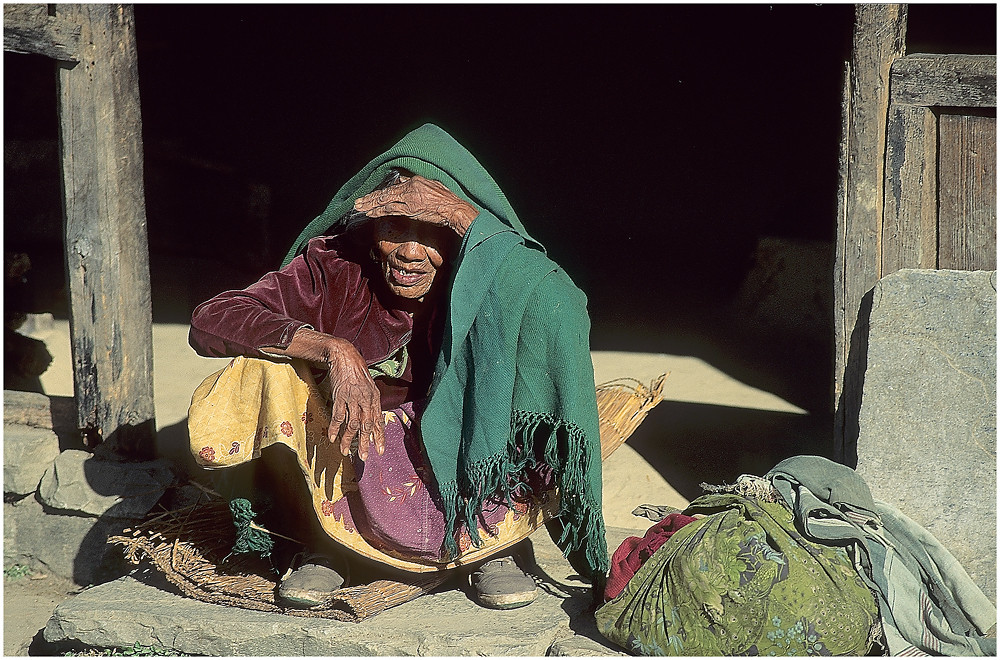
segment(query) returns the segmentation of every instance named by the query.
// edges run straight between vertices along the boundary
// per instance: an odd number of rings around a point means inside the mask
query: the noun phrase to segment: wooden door
[[[992,270],[996,269],[996,56],[914,54],[898,59],[892,64],[886,150],[885,215],[882,232],[882,277],[901,268]]]
[[[835,401],[834,458],[846,464],[856,466],[857,418],[860,407],[867,346],[867,324],[873,288],[879,279],[902,268],[996,270],[996,59],[995,55],[905,54],[906,5],[857,5],[853,55],[845,76],[843,139],[841,157],[836,263],[834,272],[835,302]]]

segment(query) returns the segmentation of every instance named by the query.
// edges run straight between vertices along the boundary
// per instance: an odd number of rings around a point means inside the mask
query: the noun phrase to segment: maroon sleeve
[[[226,291],[197,307],[192,315],[189,343],[201,355],[209,357],[265,357],[260,349],[268,347],[287,348],[296,330],[307,325],[319,331],[352,339],[342,326],[363,313],[364,309],[351,309],[358,306],[367,307],[371,301],[366,279],[362,277],[359,265],[341,258],[329,239],[323,237],[311,240],[305,253],[296,257],[284,268],[267,274],[247,289]]]

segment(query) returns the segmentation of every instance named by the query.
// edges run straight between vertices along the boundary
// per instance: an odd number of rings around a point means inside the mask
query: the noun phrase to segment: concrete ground
[[[621,539],[631,531],[641,536],[649,522],[631,515],[632,509],[644,503],[682,507],[701,492],[697,484],[730,481],[743,472],[761,473],[787,454],[824,452],[821,435],[828,419],[775,394],[745,381],[764,382],[751,365],[724,370],[725,361],[710,361],[695,355],[598,350],[593,353],[597,383],[625,376],[647,383],[661,374],[670,372],[664,390],[665,399],[627,443],[604,463],[604,503],[606,522]],[[154,324],[154,391],[159,439],[166,454],[184,443],[186,414],[192,390],[207,376],[224,367],[226,360],[201,358],[188,346],[186,324]],[[72,595],[72,585],[57,584],[51,579],[21,580],[4,590],[4,655],[23,655],[57,604]],[[30,335],[45,342],[54,360],[41,379],[46,395],[73,395],[68,321],[41,321]],[[752,378],[737,377],[732,374],[756,373]]]

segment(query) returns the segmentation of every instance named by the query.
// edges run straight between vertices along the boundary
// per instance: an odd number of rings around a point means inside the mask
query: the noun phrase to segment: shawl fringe
[[[591,445],[582,429],[574,423],[558,419],[551,415],[514,409],[512,413],[511,430],[506,453],[501,452],[475,463],[461,479],[461,485],[456,481],[439,485],[443,502],[446,528],[452,532],[445,535],[445,554],[453,558],[460,552],[456,538],[463,524],[476,548],[482,545],[477,520],[486,498],[498,493],[506,498],[509,506],[513,495],[530,494],[530,487],[524,480],[526,470],[537,465],[539,460],[552,471],[560,498],[559,517],[562,523],[562,532],[557,544],[566,556],[575,551],[582,551],[588,564],[603,576],[609,569],[604,523],[600,503],[588,487],[586,476],[600,455]]]

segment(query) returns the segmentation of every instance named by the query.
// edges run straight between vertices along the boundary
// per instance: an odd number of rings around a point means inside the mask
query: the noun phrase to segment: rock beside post
[[[4,502],[4,566],[18,564],[34,568],[81,585],[90,585],[120,576],[129,569],[119,550],[106,542],[109,537],[120,534],[132,521],[106,517],[100,518],[69,513],[62,514],[49,511],[32,495],[13,502]]]
[[[20,496],[26,495],[36,491],[43,476],[59,455],[59,440],[55,433],[50,429],[10,424],[5,424],[3,436],[4,470],[4,493]]]
[[[38,491],[41,502],[54,509],[75,511],[94,516],[106,516],[130,519],[140,518],[148,513],[175,480],[174,472],[166,461],[153,461],[138,463],[128,463],[101,459],[88,452],[77,450],[67,450],[58,455],[41,480]]]
[[[142,518],[169,492],[172,497],[180,497],[183,489],[177,488],[178,476],[171,462],[162,459],[143,463],[104,460],[81,448],[80,434],[75,431],[75,401],[70,397],[50,397],[39,393],[4,390],[4,566],[20,564],[84,586],[120,577],[128,568],[118,549],[110,547],[106,540]]]

